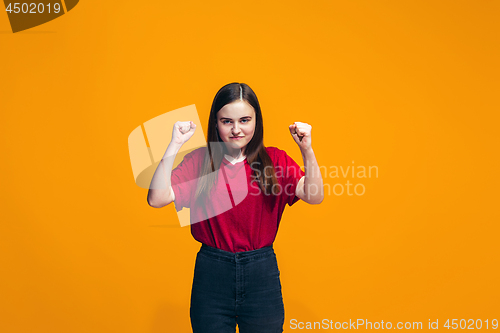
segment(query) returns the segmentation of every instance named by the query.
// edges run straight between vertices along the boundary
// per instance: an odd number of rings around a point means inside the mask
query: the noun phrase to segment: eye
[[[250,120],[246,119],[242,119],[241,122],[244,123],[248,122]]]
[[[231,122],[228,120],[222,120],[223,125],[224,124],[227,124]]]

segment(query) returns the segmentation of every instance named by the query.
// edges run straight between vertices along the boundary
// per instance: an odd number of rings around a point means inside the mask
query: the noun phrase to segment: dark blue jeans
[[[190,316],[193,333],[235,333],[237,324],[241,333],[283,333],[284,315],[284,308],[281,290],[280,275],[274,250],[272,246],[265,247],[257,250],[233,253],[214,248],[203,244],[196,258],[191,298]]]

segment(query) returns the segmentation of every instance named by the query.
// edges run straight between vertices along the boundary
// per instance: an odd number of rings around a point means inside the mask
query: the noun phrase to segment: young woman
[[[148,203],[153,207],[159,208],[174,202],[177,212],[184,207],[190,208],[191,232],[195,239],[202,243],[196,259],[191,298],[190,316],[193,332],[216,333],[235,332],[237,324],[241,333],[258,332],[283,332],[284,311],[278,267],[273,245],[285,204],[292,205],[300,199],[311,204],[320,204],[323,199],[323,180],[311,144],[311,125],[297,121],[288,128],[302,154],[305,172],[284,151],[274,147],[265,147],[263,143],[263,122],[259,102],[253,90],[245,83],[230,83],[221,88],[214,98],[208,124],[207,145],[186,154],[182,162],[172,171],[173,161],[180,148],[193,135],[196,126],[192,121],[177,122],[174,127],[171,141],[153,177],[148,195]]]

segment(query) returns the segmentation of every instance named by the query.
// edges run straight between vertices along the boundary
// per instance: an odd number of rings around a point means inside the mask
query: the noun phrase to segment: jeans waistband
[[[199,252],[204,254],[215,259],[232,262],[246,262],[256,260],[267,257],[274,254],[274,249],[272,245],[255,250],[245,251],[233,253],[227,251],[212,247],[202,243],[202,245]]]

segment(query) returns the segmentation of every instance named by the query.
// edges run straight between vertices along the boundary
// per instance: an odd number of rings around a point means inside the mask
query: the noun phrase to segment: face
[[[226,145],[230,153],[237,155],[240,149],[244,155],[244,153],[246,146],[253,137],[256,123],[255,114],[253,107],[244,101],[239,100],[226,105],[218,111],[217,116],[217,125],[216,125],[219,135]]]

